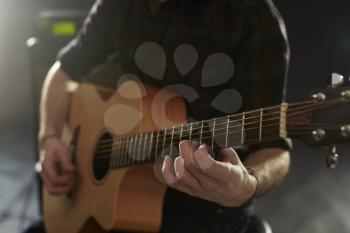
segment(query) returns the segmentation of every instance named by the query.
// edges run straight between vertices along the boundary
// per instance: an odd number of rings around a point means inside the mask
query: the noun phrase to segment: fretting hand
[[[257,180],[249,173],[240,160],[236,152],[232,149],[224,149],[219,152],[219,161],[213,159],[209,154],[206,145],[202,145],[198,147],[198,143],[185,140],[181,142],[179,146],[180,151],[180,155],[173,161],[170,156],[166,156],[162,168],[162,173],[167,184],[172,187],[193,196],[195,196],[217,203],[223,206],[237,207],[243,204],[253,196],[257,187]]]

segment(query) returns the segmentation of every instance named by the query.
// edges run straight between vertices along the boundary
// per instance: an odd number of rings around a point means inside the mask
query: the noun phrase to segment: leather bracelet
[[[256,196],[260,190],[261,189],[261,185],[260,181],[253,168],[249,167],[246,167],[246,169],[250,175],[251,175],[256,179],[257,183],[256,189],[254,193],[251,198],[257,197]]]

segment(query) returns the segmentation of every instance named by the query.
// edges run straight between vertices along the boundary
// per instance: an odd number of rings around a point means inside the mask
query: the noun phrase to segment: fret
[[[190,140],[190,124],[183,124],[181,127],[181,140]]]
[[[228,136],[229,124],[229,120],[230,118],[228,114],[226,124],[226,133],[225,144],[225,148],[228,148]]]
[[[193,140],[197,140],[198,141],[200,145],[207,144],[207,145],[211,144],[208,142],[208,132],[210,132],[209,135],[210,133],[209,138],[211,134],[211,132],[205,120],[203,120],[199,122],[195,122],[194,121],[192,130]],[[211,140],[210,141],[211,143]]]
[[[125,155],[124,149],[125,151],[125,144],[124,146],[125,140],[125,136],[121,138],[121,149],[119,155],[118,163],[120,167],[122,166],[122,162]]]
[[[222,117],[218,118],[215,118],[211,120],[207,130],[204,128],[205,131],[209,131],[208,135],[206,137],[210,139],[209,141],[208,139],[208,145],[210,145],[215,149],[220,149],[227,148],[228,145],[231,138],[229,136],[229,126],[230,128],[229,122],[227,117]]]
[[[142,161],[145,161],[146,157],[146,148],[147,144],[148,132],[146,132],[145,135],[144,142],[143,140],[144,145],[143,152]]]
[[[141,159],[142,149],[142,141],[143,133],[142,133],[140,134],[139,135],[139,141],[137,147],[137,154],[136,159],[137,161],[141,161],[142,157]]]
[[[171,139],[170,146],[170,156],[172,157],[173,144],[174,134],[174,124],[172,127]]]
[[[263,110],[261,107],[260,111],[260,115],[259,126],[259,141],[262,141],[262,128],[263,114]]]
[[[128,154],[126,158],[125,159],[125,165],[129,163],[127,162],[130,161],[133,155],[132,156],[134,142],[135,138],[134,140],[134,136],[130,136],[128,146]]]
[[[183,141],[182,140],[183,132],[183,128],[184,124],[182,122],[181,126],[181,130],[180,133],[179,142]]]
[[[262,129],[261,135],[261,140],[263,141],[266,139],[270,139],[268,140],[280,138],[279,137],[280,123],[280,112],[276,112],[276,109],[265,109],[263,110],[261,127]]]
[[[192,139],[192,133],[193,125],[194,124],[190,123],[190,126],[189,137],[190,142]]]
[[[245,112],[243,112],[242,115],[241,131],[241,145],[245,144],[244,143],[244,132],[245,126],[244,128],[245,124]]]
[[[174,154],[178,155],[179,151],[178,150],[179,147],[178,147],[181,141],[181,134],[182,126],[177,126],[173,128],[175,129],[174,130],[173,145],[172,154]]]
[[[260,110],[256,110],[258,111],[254,111],[246,112],[245,116],[245,120],[244,135],[245,139],[244,143],[247,144],[251,144],[258,143],[260,138]]]
[[[149,151],[147,155],[148,158],[152,157],[151,156],[152,151],[153,147],[153,143],[154,131],[152,131],[151,134],[151,139],[149,147]]]
[[[137,147],[137,152],[136,161],[141,161],[142,157],[142,146],[143,138],[144,134],[143,133],[139,133],[139,139],[138,143],[136,147]]]
[[[118,139],[120,147],[121,148],[117,149],[117,157],[118,155],[117,160],[117,167],[120,167],[121,165],[121,159],[123,155],[122,151],[123,147],[122,148],[123,137],[122,137]]]
[[[122,155],[122,137],[118,138],[118,147],[116,149],[116,166],[118,167],[120,166],[120,162]]]
[[[114,162],[114,167],[118,167],[119,152],[120,142],[119,138],[117,139],[115,139],[114,142],[115,144],[113,156],[114,157],[113,161],[114,160],[113,164]]]
[[[212,133],[212,138],[211,147],[214,148],[215,133],[216,118],[214,118],[213,126]]]
[[[111,161],[111,165],[112,167],[116,167],[117,165],[117,159],[118,157],[117,158],[118,153],[117,152],[118,148],[117,150],[118,146],[118,140],[114,139],[113,138],[113,143],[111,157],[112,155]]]
[[[121,141],[122,143],[122,138],[118,138],[118,147],[116,153],[117,156],[116,161],[116,167],[119,167],[120,165],[120,160],[122,155],[121,152],[122,147],[120,146],[122,146]]]
[[[129,149],[130,141],[130,137],[125,137],[124,142],[124,150],[122,163],[124,167],[126,165],[127,159],[129,155],[128,151]]]
[[[137,160],[138,144],[139,135],[137,133],[134,137],[133,145],[132,148],[131,159],[133,160]]]
[[[203,130],[204,121],[202,119],[201,123],[200,132],[200,141],[199,139],[200,146],[202,144],[202,140]]]
[[[166,142],[165,144],[166,138],[166,133],[167,135],[166,130],[167,130],[165,127],[164,131],[164,135],[162,149],[162,158],[166,157],[165,156],[165,148]]]
[[[160,130],[158,130],[157,133],[156,143],[155,150],[155,158],[156,158],[158,154],[157,155],[158,150],[158,146],[159,138]]]
[[[113,139],[112,144],[111,151],[109,157],[110,155],[109,163],[109,167],[111,167],[111,169],[114,165],[114,157],[115,159],[114,155],[115,149],[114,151],[115,146],[115,142]]]

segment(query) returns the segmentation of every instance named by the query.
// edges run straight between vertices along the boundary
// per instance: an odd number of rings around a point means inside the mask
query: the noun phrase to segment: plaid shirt
[[[153,17],[150,13],[147,0],[101,0],[95,4],[85,22],[78,36],[59,52],[58,58],[61,62],[62,68],[73,80],[80,81],[91,71],[99,65],[114,62],[120,64],[124,73],[133,73],[145,83],[161,87],[177,84],[183,85],[195,91],[196,95],[187,104],[189,117],[199,120],[210,118],[226,114],[221,109],[230,109],[230,106],[224,106],[219,109],[212,102],[225,90],[235,90],[239,92],[242,98],[241,111],[253,109],[278,104],[283,101],[285,94],[285,87],[289,58],[289,49],[285,27],[278,11],[270,0],[169,0],[161,5],[158,11]],[[164,74],[159,78],[152,77],[139,69],[136,62],[135,53],[143,44],[153,42],[159,45],[165,53],[165,61]],[[207,85],[203,80],[203,71],[209,57],[214,54],[225,54],[233,60],[234,70],[230,78],[215,85]],[[184,74],[180,72],[174,58],[174,53],[178,47],[185,44],[192,46],[197,53],[198,58],[192,69]],[[209,78],[215,79],[215,74],[220,74],[221,64],[216,67],[215,62],[208,69],[207,82],[214,83]],[[208,206],[207,213],[217,211],[209,204],[202,200],[193,201],[191,197],[186,205],[196,202],[200,206]],[[224,99],[224,104],[230,105],[234,100]],[[151,66],[156,56],[149,57]],[[182,199],[190,198],[183,195]],[[158,60],[154,62],[164,62]],[[200,232],[195,230],[191,232]]]
[[[154,18],[149,12],[147,0],[101,0],[93,7],[82,29],[77,37],[61,51],[58,58],[62,64],[62,68],[75,80],[79,81],[98,65],[113,61],[117,62],[123,66],[123,73],[133,73],[146,83],[162,87],[174,84],[182,84],[190,87],[197,91],[200,97],[188,104],[189,117],[200,120],[224,114],[212,107],[211,103],[219,93],[226,89],[235,89],[242,95],[243,103],[241,110],[247,110],[280,103],[284,97],[286,77],[289,55],[289,49],[284,25],[278,12],[270,0],[170,0],[162,5]],[[165,73],[161,81],[149,76],[141,71],[135,63],[135,52],[140,45],[151,41],[157,43],[165,50],[166,62]],[[207,58],[216,53],[224,53],[232,58],[235,70],[232,78],[215,86],[206,86],[201,79],[203,66]],[[198,53],[198,61],[192,70],[183,76],[178,70],[173,59],[173,55],[176,48],[184,44],[192,45]],[[211,67],[211,72],[215,75],[215,67]],[[217,74],[221,73],[218,65]]]

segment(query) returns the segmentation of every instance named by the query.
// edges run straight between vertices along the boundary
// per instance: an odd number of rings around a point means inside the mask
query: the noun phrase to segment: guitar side
[[[117,92],[87,84],[82,84],[73,94],[67,128],[70,138],[79,127],[79,133],[74,151],[74,158],[78,172],[78,179],[74,191],[68,196],[51,196],[44,188],[44,214],[45,226],[48,233],[88,233],[105,232],[111,230],[116,230],[146,232],[157,232],[161,224],[163,203],[166,186],[155,177],[154,166],[150,165],[139,165],[121,169],[110,170],[102,180],[96,180],[92,170],[92,165],[97,139],[108,129],[109,134],[122,135],[154,130],[164,127],[169,127],[172,123],[185,121],[186,117],[185,105],[181,97],[174,98],[174,94],[162,91],[162,102],[154,102],[155,97],[160,93],[155,87],[144,87],[135,82],[129,81],[121,86]],[[142,114],[142,118],[131,130],[125,133],[123,127],[134,124],[133,118],[114,110],[118,106],[124,106]]]

